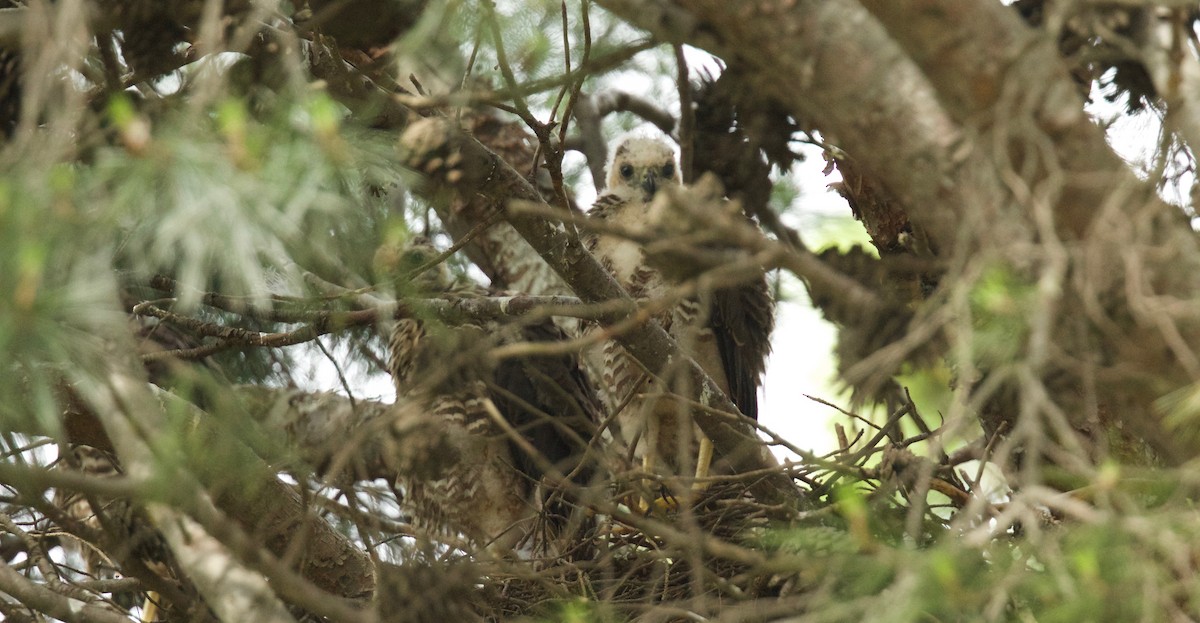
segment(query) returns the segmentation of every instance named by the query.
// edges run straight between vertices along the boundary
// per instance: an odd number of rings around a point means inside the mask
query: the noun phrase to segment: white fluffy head
[[[674,151],[666,141],[656,138],[641,136],[630,136],[615,143],[608,166],[608,192],[633,197],[639,197],[645,201],[651,200],[658,189],[668,185],[676,185],[682,183]]]

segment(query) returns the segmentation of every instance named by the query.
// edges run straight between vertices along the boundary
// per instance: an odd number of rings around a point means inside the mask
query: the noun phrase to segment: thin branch
[[[846,410],[824,399],[807,394],[804,394],[805,397],[813,401],[836,410],[846,416],[859,421],[871,428],[882,431],[882,427],[855,413]],[[848,445],[843,447],[848,449]]]
[[[339,362],[325,346],[320,339],[314,339],[314,343],[330,363],[333,365],[340,383],[347,396],[350,401],[352,409],[357,407],[353,391],[347,379]]]
[[[435,110],[450,106],[458,106],[469,107],[479,105],[493,105],[511,101],[518,96],[526,96],[561,87],[620,66],[639,53],[655,47],[657,43],[647,40],[629,46],[599,57],[590,63],[584,64],[568,73],[545,78],[535,79],[514,88],[507,87],[493,91],[474,91],[450,93],[441,95],[415,96],[404,94],[391,94],[391,101],[418,112]],[[338,93],[340,98],[350,93]]]
[[[411,281],[428,270],[444,262],[455,253],[463,248],[493,225],[503,219],[503,211],[494,211],[482,221],[444,251],[428,261],[409,272],[403,278],[407,281]]]
[[[652,124],[665,134],[674,136],[676,128],[676,119],[668,110],[643,97],[625,91],[613,89],[598,92],[595,96],[598,114],[602,117],[615,112],[629,112]]]
[[[72,623],[129,623],[129,619],[122,613],[100,603],[89,603],[59,594],[29,580],[7,564],[0,560],[0,591],[11,596],[24,605],[58,619]]]
[[[574,118],[574,111],[576,104],[579,100],[585,77],[581,75],[578,80],[573,82],[566,109],[563,114],[562,121],[559,131],[559,148],[565,150],[569,126]],[[590,16],[590,0],[583,0],[581,4],[582,23],[584,40],[584,46],[581,63],[581,67],[590,64],[592,46],[592,38]],[[563,5],[564,46],[567,44],[567,21],[566,4],[564,0]],[[567,71],[570,72],[569,50],[567,56]]]
[[[682,44],[674,44],[674,48],[677,73],[677,88],[680,100],[680,116],[678,140],[681,152],[680,159],[680,165],[684,183],[691,183],[696,175],[693,170],[694,148],[695,112],[692,106],[691,87],[688,68]]]
[[[575,102],[573,116],[579,133],[562,144],[563,148],[579,151],[584,155],[596,191],[601,194],[606,184],[605,171],[608,147],[601,130],[601,117],[594,96],[581,93]]]
[[[591,320],[614,321],[634,306],[621,303],[587,304],[574,297],[556,296],[521,296],[502,297],[471,297],[432,299],[407,299],[395,302],[381,302],[372,308],[355,311],[320,311],[308,312],[318,320],[292,331],[266,333],[225,326],[174,313],[156,306],[162,301],[146,301],[135,305],[134,313],[153,317],[184,327],[201,335],[217,338],[217,342],[193,348],[157,351],[142,355],[143,362],[158,361],[173,358],[188,360],[201,359],[225,350],[252,348],[278,348],[300,344],[330,333],[352,327],[373,326],[382,318],[435,318],[447,324],[455,325],[472,322],[476,323],[506,318],[522,318],[567,317]]]
[[[8,514],[0,512],[0,528],[17,537],[22,543],[27,556],[41,574],[47,586],[53,591],[75,599],[88,600],[88,595],[79,589],[63,583],[60,579],[52,561],[48,558],[44,550],[44,545],[20,527]]]
[[[567,6],[565,0],[561,0],[560,5],[562,38],[564,57],[564,72],[569,73],[571,69],[569,27]],[[571,85],[567,84],[562,87],[559,92],[550,108],[550,122],[553,123],[560,105]],[[569,119],[568,115],[564,112],[562,126],[565,127]]]
[[[534,118],[528,107],[508,60],[500,27],[496,12],[496,8],[493,0],[482,0],[480,3],[484,11],[484,16],[494,43],[499,68],[511,94],[511,100],[515,103],[516,113],[528,123]]]
[[[219,325],[180,315],[161,309],[154,304],[159,301],[145,301],[134,306],[133,314],[154,317],[178,325],[205,336],[218,338],[217,342],[203,346],[185,349],[159,351],[142,355],[142,361],[147,362],[163,360],[171,358],[190,359],[200,359],[225,350],[258,347],[275,348],[289,346],[311,341],[338,328],[325,322],[320,322],[303,326],[293,331],[273,333],[265,333],[238,328]]]

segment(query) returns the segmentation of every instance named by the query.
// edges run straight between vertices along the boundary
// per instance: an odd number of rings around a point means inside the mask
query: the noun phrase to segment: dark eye
[[[674,164],[669,163],[662,167],[662,174],[664,178],[671,178],[674,176],[675,170]]]
[[[407,272],[419,267],[437,255],[432,255],[425,249],[407,249],[400,255],[400,266]]]
[[[633,174],[633,167],[629,164],[623,164],[619,170],[622,178],[626,179],[630,179]]]

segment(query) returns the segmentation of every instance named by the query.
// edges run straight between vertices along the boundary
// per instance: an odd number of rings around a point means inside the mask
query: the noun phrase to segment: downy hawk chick
[[[699,293],[681,301],[655,318],[721,388],[744,415],[757,420],[757,394],[769,349],[769,337],[774,322],[772,298],[765,274],[749,282]],[[692,421],[689,409],[681,402],[665,398],[671,390],[668,371],[645,369],[619,345],[609,340],[604,349],[604,381],[619,406],[628,401],[616,419],[623,440],[634,448],[634,456],[640,458],[644,469],[653,473],[707,476],[712,458],[712,444]],[[672,147],[660,139],[634,136],[616,143],[608,169],[608,188],[592,207],[588,217],[636,230],[653,226],[650,208],[657,192],[683,184]],[[678,271],[664,272],[647,262],[645,250],[638,242],[610,234],[589,234],[586,246],[635,299],[654,299],[666,296],[685,276]]]

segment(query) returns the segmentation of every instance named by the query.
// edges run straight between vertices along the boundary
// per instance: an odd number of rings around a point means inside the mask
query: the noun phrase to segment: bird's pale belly
[[[629,240],[604,236],[597,242],[596,256],[607,258],[611,264],[611,269],[618,281],[627,288],[638,269],[643,263],[643,254],[639,245]]]
[[[658,390],[657,382],[649,381],[644,384],[642,397],[633,401],[617,418],[626,444],[637,444],[634,450],[634,458],[640,461],[652,445],[656,464],[653,470],[661,475],[680,475],[689,476],[695,472],[695,463],[701,432],[685,405]]]

